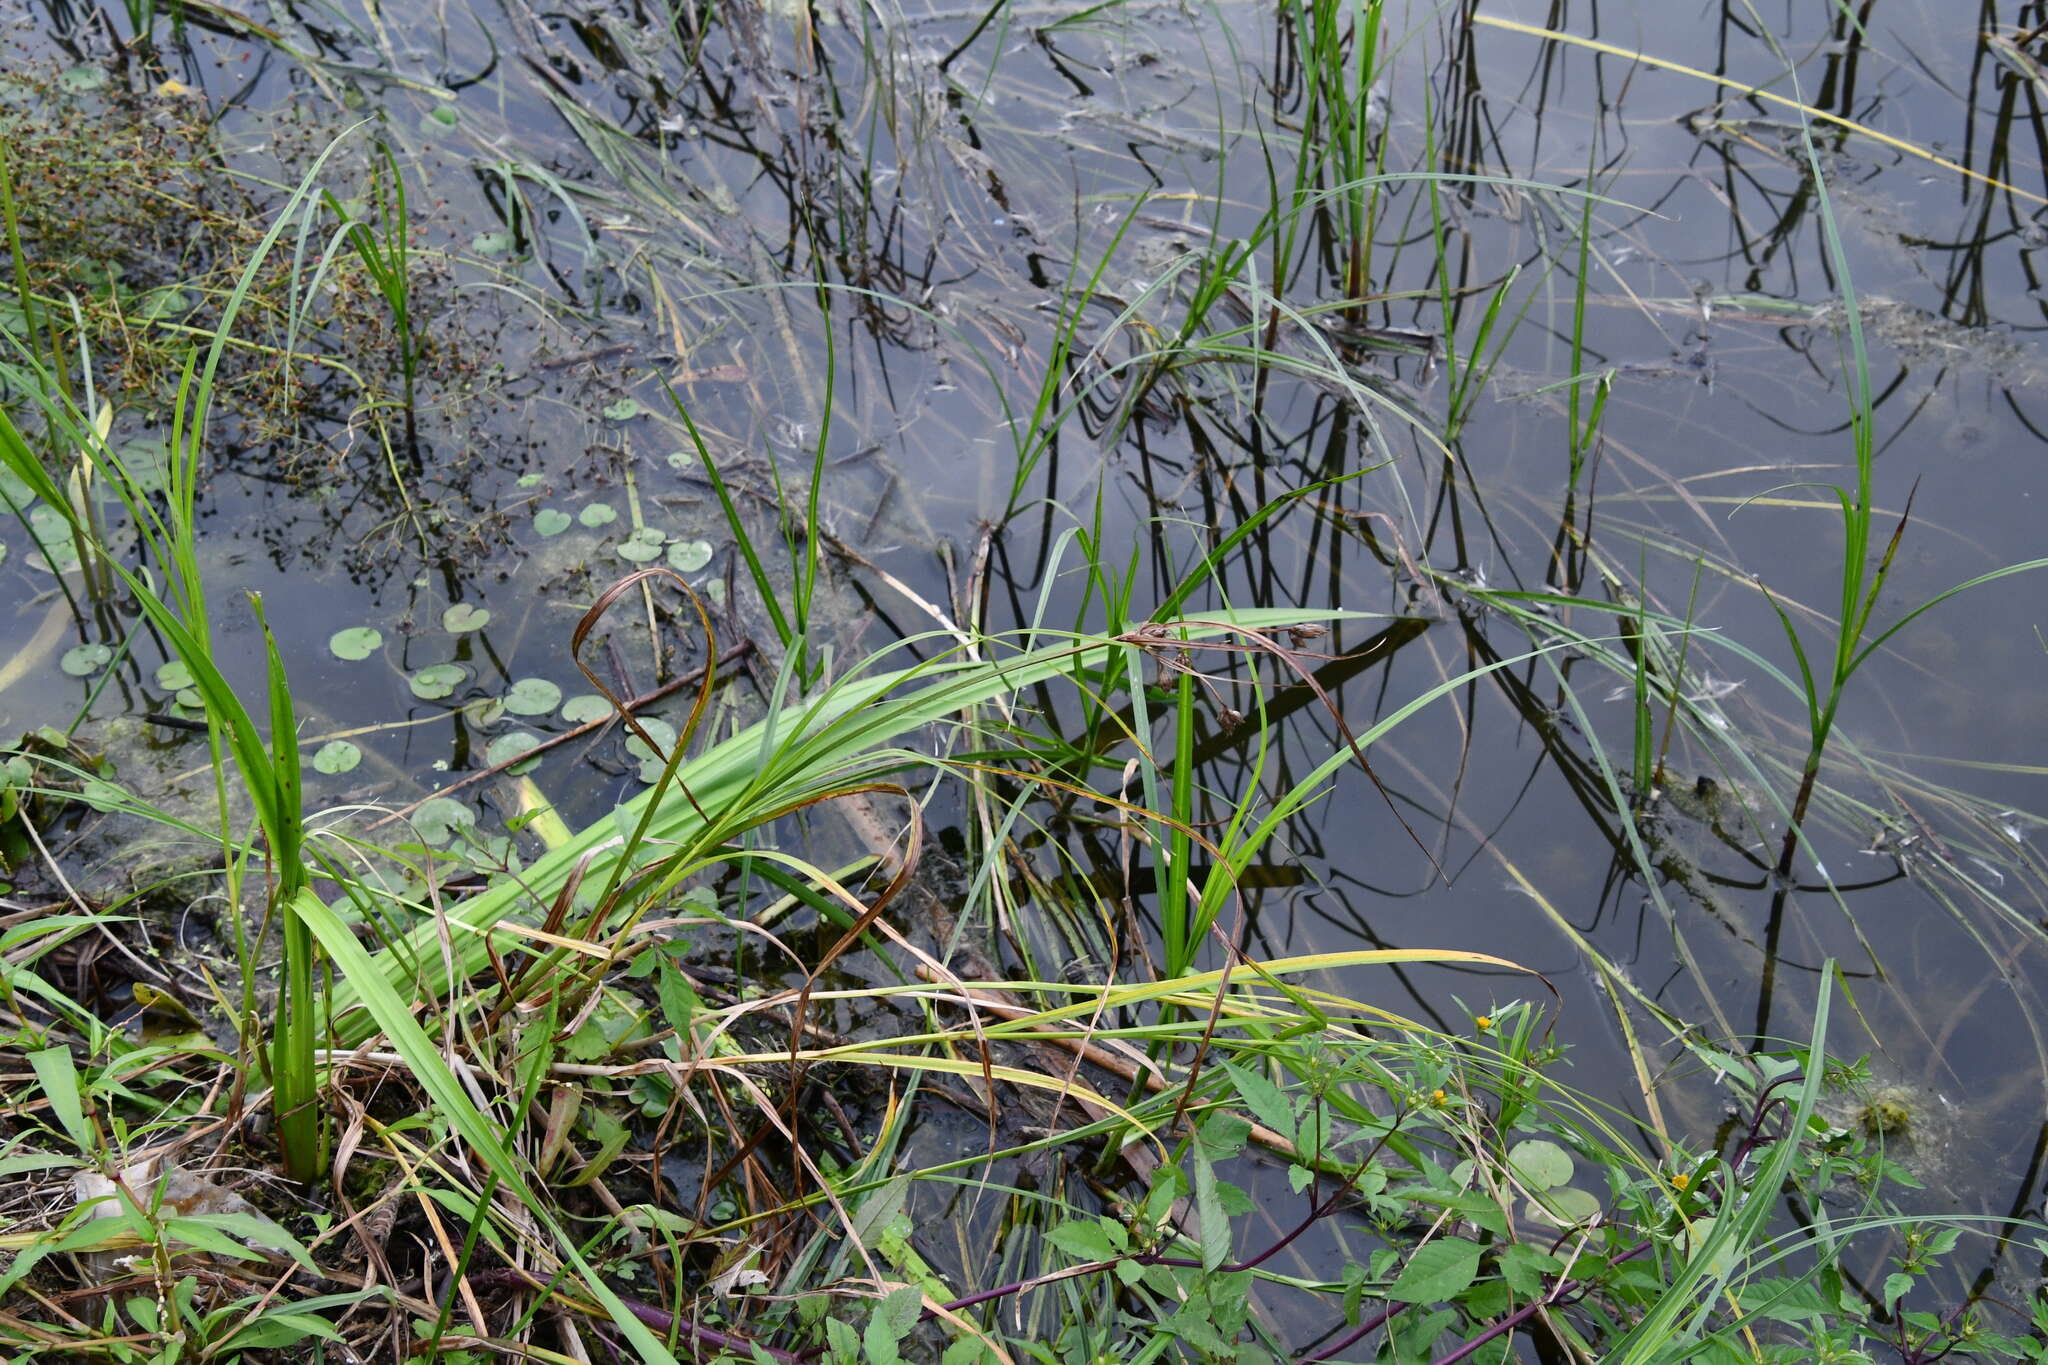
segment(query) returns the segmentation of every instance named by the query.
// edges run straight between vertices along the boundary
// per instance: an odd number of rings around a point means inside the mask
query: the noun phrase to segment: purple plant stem
[[[763,1352],[782,1365],[803,1365],[801,1358],[792,1353],[766,1346],[751,1339],[705,1327],[660,1308],[631,1299],[622,1297],[620,1301],[636,1319],[648,1327],[661,1331],[679,1330],[693,1341],[717,1351],[747,1356],[756,1351]]]
[[[1314,1362],[1326,1359],[1349,1348],[1370,1333],[1385,1324],[1394,1316],[1406,1308],[1408,1304],[1393,1304],[1377,1315],[1362,1322],[1358,1327],[1326,1346],[1299,1358],[1297,1365],[1310,1365]]]
[[[1583,1292],[1583,1286],[1573,1286],[1570,1280],[1560,1279],[1541,1297],[1499,1321],[1482,1333],[1449,1353],[1436,1359],[1431,1365],[1452,1365],[1472,1355],[1489,1342],[1513,1330],[1538,1313],[1561,1302],[1568,1296],[1565,1292],[1569,1285],[1576,1292]],[[1609,1265],[1618,1265],[1641,1254],[1650,1248],[1652,1242],[1644,1240],[1615,1258]]]

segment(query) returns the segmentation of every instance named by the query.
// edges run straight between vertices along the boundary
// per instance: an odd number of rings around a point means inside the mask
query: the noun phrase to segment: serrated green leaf
[[[1476,1277],[1482,1249],[1478,1244],[1461,1238],[1439,1238],[1420,1247],[1409,1257],[1400,1275],[1386,1294],[1390,1301],[1415,1304],[1443,1303],[1455,1297],[1471,1285]]]

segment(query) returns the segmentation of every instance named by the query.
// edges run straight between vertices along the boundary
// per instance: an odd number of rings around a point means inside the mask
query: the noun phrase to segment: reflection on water
[[[1486,948],[1537,968],[1564,993],[1580,1083],[1671,1129],[1712,1132],[1714,1093],[1692,1079],[1646,1092],[1627,1061],[1621,1018],[1659,1050],[1659,1010],[1722,1038],[1802,1036],[1822,961],[1838,958],[1858,1005],[1835,1043],[1936,1113],[1921,1178],[1966,1209],[2024,1210],[2040,1200],[2042,875],[2031,841],[2040,779],[2044,660],[2025,576],[1951,601],[1878,654],[1850,691],[1812,845],[1781,880],[1774,866],[1806,731],[1778,610],[1808,629],[1838,608],[1841,535],[1828,485],[1852,476],[1844,371],[1856,361],[1825,233],[1841,234],[1876,396],[1878,535],[1913,508],[1879,618],[2039,550],[2041,175],[2025,81],[1992,52],[2017,16],[1960,24],[1939,4],[1893,13],[1875,36],[1827,5],[1781,16],[1798,83],[1731,7],[1600,6],[1604,37],[1716,71],[1712,82],[1413,5],[1389,7],[1390,77],[1351,109],[1349,126],[1393,174],[1439,160],[1472,180],[1359,187],[1300,159],[1298,130],[1338,126],[1278,18],[1252,5],[980,8],[531,6],[508,0],[455,9],[275,8],[278,44],[207,8],[161,69],[125,56],[69,8],[21,14],[10,39],[39,72],[102,70],[138,97],[176,79],[217,122],[206,186],[235,186],[259,222],[333,134],[337,196],[370,194],[381,138],[410,185],[424,369],[413,420],[396,422],[389,319],[359,297],[249,319],[252,341],[301,354],[288,404],[223,425],[204,507],[214,587],[265,592],[309,703],[332,729],[429,719],[367,740],[401,776],[343,792],[401,800],[483,760],[490,736],[451,708],[535,674],[573,685],[564,639],[601,586],[637,562],[672,562],[718,596],[726,636],[772,642],[674,393],[767,542],[778,537],[777,493],[823,469],[818,520],[838,553],[819,628],[843,658],[930,626],[927,603],[993,628],[1083,610],[1089,588],[1054,555],[1077,518],[1121,552],[1144,545],[1138,598],[1162,596],[1213,538],[1280,496],[1310,487],[1223,561],[1219,597],[1382,612],[1320,643],[1316,675],[1355,732],[1444,678],[1545,642],[1508,608],[1626,638],[1641,604],[1694,625],[1684,690],[1706,727],[1663,738],[1655,791],[1627,770],[1634,688],[1572,650],[1506,667],[1401,726],[1337,792],[1290,823],[1281,860],[1244,889],[1246,945],[1261,954],[1368,945]],[[1220,718],[1197,752],[1206,791],[1280,790],[1345,739],[1306,685],[1268,678],[1285,730],[1262,778]],[[655,647],[621,626],[601,664],[626,691],[642,692],[701,661],[673,630]],[[1442,1022],[1527,986],[1436,971],[1402,977],[1405,1011]],[[629,757],[541,770],[565,810],[592,816],[634,783]],[[87,695],[51,661],[0,694],[11,729],[67,716]],[[1816,152],[1835,192],[1825,225],[1787,98],[1910,142],[2001,187],[1835,124],[1816,125]],[[27,643],[57,600],[8,526],[6,643]],[[161,709],[146,647],[91,704],[96,716]],[[1055,830],[1082,865],[1118,883],[1119,849],[1089,827]],[[147,288],[222,286],[160,242]],[[119,391],[123,436],[147,439],[161,400],[140,382]],[[362,665],[330,656],[332,632],[377,625],[385,645]],[[482,629],[446,629],[452,604],[490,611]],[[1612,602],[1611,614],[1542,602],[1543,594]],[[85,629],[112,644],[130,628],[110,615]],[[104,96],[40,87],[48,103]]]

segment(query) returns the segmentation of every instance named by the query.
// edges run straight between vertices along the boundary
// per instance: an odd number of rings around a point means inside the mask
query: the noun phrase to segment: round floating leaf
[[[58,85],[69,93],[87,93],[105,88],[112,80],[105,68],[96,64],[85,64],[69,68],[58,76]]]
[[[452,104],[442,103],[429,110],[421,122],[431,131],[446,131],[455,128],[459,121],[459,116]]]
[[[583,724],[602,719],[613,714],[614,707],[600,694],[579,694],[570,698],[561,706],[561,717],[572,724]]]
[[[181,660],[171,660],[157,668],[153,675],[158,686],[170,692],[177,693],[194,687],[195,681],[188,666]]]
[[[467,677],[466,670],[460,665],[449,663],[429,666],[414,673],[408,683],[414,695],[424,700],[434,700],[448,697]]]
[[[1515,1144],[1508,1154],[1509,1164],[1522,1184],[1531,1191],[1538,1192],[1567,1184],[1573,1176],[1574,1163],[1569,1153],[1557,1144],[1543,1140],[1525,1140]]]
[[[713,554],[713,546],[706,540],[678,541],[667,548],[669,566],[680,573],[693,573],[703,570],[709,563]]]
[[[195,303],[194,297],[178,286],[173,285],[154,289],[144,296],[137,311],[144,319],[153,321],[181,315],[190,311]]]
[[[86,677],[97,671],[111,661],[113,654],[112,648],[102,643],[91,643],[75,647],[65,652],[60,659],[60,666],[63,672],[74,677]]]
[[[313,757],[312,764],[316,771],[329,775],[337,775],[349,772],[358,766],[362,758],[362,752],[358,746],[346,740],[334,740],[323,744]]]
[[[0,501],[17,508],[27,508],[35,501],[35,497],[28,484],[9,468],[0,465]]]
[[[623,558],[636,563],[649,563],[661,556],[664,534],[656,528],[644,526],[636,529],[618,548],[617,552]]]
[[[449,797],[434,797],[424,802],[412,815],[412,824],[422,839],[432,845],[444,845],[457,830],[474,829],[477,814],[468,806]]]
[[[490,610],[464,602],[458,602],[446,608],[442,614],[442,627],[452,633],[465,633],[479,630],[491,620]]]
[[[529,472],[519,476],[516,481],[517,486],[521,488],[530,488],[539,486],[544,477],[538,472]]]
[[[578,514],[578,520],[584,527],[595,528],[609,524],[616,520],[617,513],[610,505],[602,503],[592,503],[582,508]]]
[[[178,692],[175,699],[179,705],[189,708],[195,712],[203,712],[203,703],[200,693],[194,688],[185,688]]]
[[[471,249],[481,256],[495,256],[504,254],[510,250],[513,244],[512,234],[502,231],[484,231],[474,235],[471,242]]]
[[[82,801],[101,812],[109,812],[120,808],[126,803],[127,795],[123,788],[98,778],[88,778],[82,785],[79,795]]]
[[[631,397],[625,397],[602,408],[602,415],[610,421],[628,421],[640,415],[643,410],[639,402]]]
[[[696,463],[696,456],[691,451],[678,450],[669,453],[665,459],[670,468],[679,472],[683,472],[692,468]]]
[[[566,512],[553,508],[541,508],[534,513],[532,520],[533,530],[541,537],[548,538],[558,535],[567,530],[572,523],[572,519]]]
[[[160,493],[167,487],[170,456],[168,445],[160,439],[142,438],[124,444],[113,452],[114,460],[136,492]]]
[[[486,747],[486,761],[493,766],[511,763],[509,771],[515,774],[528,771],[539,762],[538,756],[521,764],[510,762],[535,749],[541,742],[540,737],[528,731],[514,730],[494,737]]]
[[[662,755],[658,757],[650,751],[638,733],[629,731],[626,746],[628,753],[640,760],[655,760],[657,764],[673,749],[677,736],[673,725],[656,717],[640,717],[640,725],[662,750]]]
[[[554,711],[561,702],[563,695],[559,685],[537,676],[516,680],[503,699],[504,708],[514,714],[524,716],[542,716]]]
[[[726,588],[723,579],[713,579],[703,585],[703,594],[713,606],[724,606],[726,599]]]
[[[383,638],[380,631],[372,627],[363,626],[344,629],[334,633],[330,638],[329,647],[334,656],[345,661],[359,661],[367,658],[383,644]]]
[[[1569,1186],[1545,1191],[1525,1204],[1525,1211],[1532,1221],[1563,1227],[1585,1223],[1598,1215],[1602,1209],[1600,1200],[1588,1192]]]

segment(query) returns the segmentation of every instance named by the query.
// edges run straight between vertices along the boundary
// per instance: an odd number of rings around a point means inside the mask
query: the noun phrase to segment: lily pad
[[[427,799],[412,815],[412,824],[422,839],[432,845],[445,845],[457,831],[474,829],[477,818],[473,808],[446,796]]]
[[[512,234],[502,231],[486,231],[477,233],[472,237],[471,249],[483,257],[502,255],[509,251],[513,244]]]
[[[439,104],[427,112],[419,121],[420,130],[429,136],[435,137],[444,136],[456,128],[460,120],[457,112],[450,104]]]
[[[599,694],[579,694],[569,698],[561,706],[561,715],[564,720],[579,725],[602,719],[612,714],[614,709],[609,701]]]
[[[128,802],[128,794],[122,787],[98,778],[88,778],[82,785],[79,795],[81,800],[94,809],[106,813],[122,808]]]
[[[519,488],[530,488],[539,486],[543,481],[543,475],[537,472],[529,472],[518,476],[515,482]]]
[[[640,725],[663,751],[660,756],[652,752],[638,734],[630,731],[626,744],[627,752],[637,759],[644,760],[654,759],[658,764],[674,746],[677,736],[674,726],[656,717],[640,717]]]
[[[185,314],[195,306],[195,297],[178,286],[172,285],[152,290],[142,298],[138,311],[142,318],[153,321]]]
[[[1533,1193],[1568,1184],[1574,1172],[1574,1163],[1570,1154],[1558,1144],[1544,1140],[1525,1140],[1515,1144],[1508,1154],[1509,1165],[1519,1180]]]
[[[537,535],[548,539],[567,530],[572,523],[571,517],[565,512],[555,508],[544,507],[535,512],[532,519],[533,528]]]
[[[670,468],[679,472],[684,472],[694,467],[697,462],[697,457],[691,451],[677,450],[669,453],[664,459]]]
[[[29,485],[10,469],[0,466],[0,501],[16,508],[26,508],[35,501],[35,497]]]
[[[606,419],[614,421],[627,421],[639,416],[643,411],[641,404],[633,397],[624,397],[615,402],[605,406],[602,410],[602,414]]]
[[[448,697],[467,677],[467,671],[460,665],[448,663],[429,666],[414,673],[408,683],[414,695],[424,700],[434,700]]]
[[[90,643],[78,646],[66,651],[60,658],[60,666],[63,672],[74,677],[86,677],[96,672],[110,662],[113,656],[112,647],[99,643]]]
[[[113,452],[115,461],[135,491],[146,493],[161,493],[167,487],[170,456],[169,446],[163,441],[155,438],[143,438],[125,443]]]
[[[528,771],[540,761],[539,755],[522,762],[511,762],[537,747],[541,742],[539,735],[523,730],[514,730],[495,736],[487,746],[485,755],[487,762],[493,766],[510,763],[509,772],[516,774]]]
[[[524,716],[542,716],[553,712],[562,701],[562,689],[551,681],[537,677],[527,677],[515,681],[503,699],[504,708],[514,714]]]
[[[181,660],[171,660],[158,667],[154,673],[154,678],[158,686],[174,694],[194,687],[195,680],[188,666]]]
[[[80,567],[78,548],[69,521],[59,512],[45,504],[38,503],[29,512],[30,529],[40,548],[43,566],[56,573],[73,571]]]
[[[617,554],[633,563],[649,563],[661,556],[665,534],[656,528],[643,526],[635,530],[617,549]]]
[[[584,527],[595,528],[609,524],[616,520],[617,513],[610,505],[603,503],[591,503],[582,508],[578,514],[578,520]]]
[[[713,548],[709,542],[701,540],[679,541],[668,547],[667,556],[670,567],[680,573],[688,574],[700,571],[708,565],[713,555]]]
[[[333,740],[322,745],[313,757],[312,764],[316,771],[329,775],[337,775],[349,772],[358,766],[362,758],[362,752],[358,746],[346,740]]]
[[[359,661],[367,658],[383,644],[382,633],[373,627],[360,626],[345,629],[334,633],[330,638],[329,647],[334,656],[345,661]]]
[[[491,620],[490,610],[464,602],[458,602],[447,607],[442,614],[442,627],[452,633],[465,633],[479,630]]]

